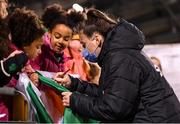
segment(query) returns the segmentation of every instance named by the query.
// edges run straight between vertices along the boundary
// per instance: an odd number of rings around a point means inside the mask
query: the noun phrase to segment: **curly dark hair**
[[[106,37],[107,34],[109,30],[113,28],[117,23],[116,21],[112,19],[106,14],[96,9],[92,8],[90,8],[87,12],[87,18],[86,25],[84,29],[84,33],[89,37],[91,37],[94,32],[96,31],[105,37]]]
[[[74,31],[72,32],[76,34],[79,33],[85,26],[85,22],[86,18],[84,14],[83,16],[83,13],[74,11],[75,10],[73,10],[69,12],[68,15],[68,20],[70,28]]]
[[[44,33],[44,28],[42,24],[42,23],[37,15],[33,10],[31,10],[24,8],[17,8],[12,14],[9,18],[8,24],[11,34],[12,39],[12,43],[14,43],[17,47],[21,49],[25,46],[27,46],[29,45],[35,40],[42,37]]]
[[[50,30],[51,30],[58,24],[63,24],[68,25],[67,12],[64,10],[63,10],[61,5],[57,4],[52,4],[54,5],[50,5],[46,7],[44,12],[42,16],[42,19],[44,26]]]
[[[84,15],[78,12],[74,11],[72,11],[68,12],[63,9],[61,5],[57,4],[52,4],[54,5],[48,5],[50,6],[46,7],[44,14],[42,16],[42,20],[45,26],[50,30],[51,30],[58,24],[63,24],[67,26],[72,29],[74,33],[79,33],[80,30],[84,27],[85,23],[85,19]]]

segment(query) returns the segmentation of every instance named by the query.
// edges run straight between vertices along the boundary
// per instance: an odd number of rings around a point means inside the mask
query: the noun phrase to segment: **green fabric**
[[[16,64],[14,63],[12,63],[9,67],[9,72],[14,72],[17,68]]]
[[[77,114],[72,112],[73,111],[69,108],[65,108],[64,114],[63,123],[98,123],[100,122],[92,119],[84,119]],[[39,75],[39,79],[41,83],[50,87],[59,91],[60,92],[65,92],[69,91],[68,89],[63,86],[58,84],[53,80],[49,78],[47,78],[43,76],[38,72],[37,72]]]
[[[27,92],[28,92],[33,104],[36,109],[37,112],[36,119],[39,123],[53,123],[52,119],[51,118],[44,107],[41,102],[38,98],[31,85],[31,83],[29,83],[27,88]]]
[[[64,122],[65,124],[68,123],[83,123],[84,122],[83,118],[82,118],[77,114],[72,113],[72,110],[70,108],[66,108],[64,112],[63,124]]]
[[[65,92],[70,91],[68,89],[60,85],[51,79],[49,78],[47,78],[41,75],[39,75],[39,79],[41,83],[48,86],[61,92]]]
[[[72,111],[70,108],[66,108],[64,112],[64,116],[63,121],[64,124],[73,123],[92,123],[97,124],[100,122],[98,121],[97,121],[93,119],[89,119],[85,118],[87,119],[83,118],[77,114],[72,112]]]

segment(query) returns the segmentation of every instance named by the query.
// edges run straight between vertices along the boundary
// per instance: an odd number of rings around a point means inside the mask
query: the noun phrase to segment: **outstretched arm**
[[[74,91],[78,91],[78,92],[86,94],[92,96],[99,96],[100,94],[98,89],[98,85],[90,83],[86,81],[83,81],[77,78],[75,78],[67,74],[64,74],[64,72],[59,72],[54,76],[54,80],[58,82],[60,84],[66,87],[71,91],[73,92]]]
[[[64,95],[63,99],[64,105],[69,105],[73,112],[77,113],[83,116],[94,119],[104,121],[109,121],[111,122],[119,120],[123,122],[124,121],[132,121],[132,118],[136,110],[138,106],[139,101],[138,97],[139,89],[138,87],[141,70],[133,65],[125,61],[121,61],[121,63],[119,64],[112,64],[114,65],[109,64],[107,65],[109,70],[108,71],[104,73],[104,79],[100,86],[99,91],[100,92],[101,92],[98,97],[85,94],[80,93],[82,92],[63,93],[62,95]]]

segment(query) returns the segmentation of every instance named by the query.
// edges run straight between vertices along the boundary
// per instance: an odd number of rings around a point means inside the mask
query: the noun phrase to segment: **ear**
[[[52,36],[51,35],[51,33],[50,29],[47,33],[48,37]]]
[[[100,33],[96,32],[94,34],[93,32],[94,39],[96,40],[97,44],[99,44],[100,47],[102,43],[102,42],[104,39],[102,35]]]

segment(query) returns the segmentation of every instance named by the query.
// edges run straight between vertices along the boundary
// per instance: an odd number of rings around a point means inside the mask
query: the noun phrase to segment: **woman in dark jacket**
[[[142,49],[145,41],[143,33],[132,24],[122,19],[117,25],[109,18],[106,15],[99,11],[94,9],[90,9],[87,13],[88,18],[88,22],[84,31],[85,35],[83,37],[87,36],[86,38],[92,39],[92,42],[97,41],[96,49],[100,49],[100,53],[99,56],[97,50],[93,51],[98,57],[98,63],[101,67],[101,74],[99,84],[99,86],[88,83],[72,77],[67,75],[64,76],[64,78],[59,78],[58,76],[62,76],[62,73],[58,73],[55,79],[60,82],[71,90],[71,92],[63,92],[63,101],[65,106],[69,106],[72,110],[82,116],[92,118],[98,120],[102,122],[180,122],[180,105],[178,100],[173,90],[164,77],[161,72],[156,71],[156,70],[147,57],[143,54]],[[87,27],[90,30],[86,31]],[[103,42],[103,38],[105,39]]]

